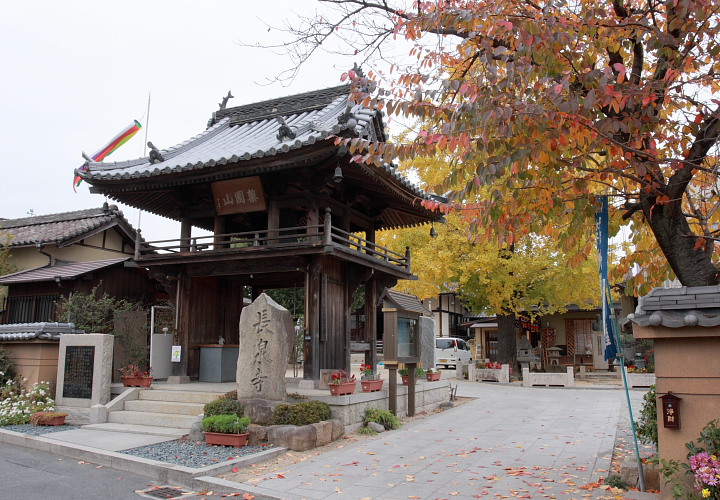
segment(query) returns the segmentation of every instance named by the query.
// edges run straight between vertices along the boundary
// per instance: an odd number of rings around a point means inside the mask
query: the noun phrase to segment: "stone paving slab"
[[[292,465],[280,474],[274,473],[239,484],[250,491],[292,500],[310,499],[385,500],[428,500],[462,498],[499,498],[503,497],[572,499],[589,498],[617,498],[611,491],[591,487],[609,474],[620,411],[626,411],[623,390],[544,389],[459,382],[461,395],[477,399],[425,419],[413,420],[401,428]],[[631,397],[635,405],[640,405],[643,391],[632,391]]]

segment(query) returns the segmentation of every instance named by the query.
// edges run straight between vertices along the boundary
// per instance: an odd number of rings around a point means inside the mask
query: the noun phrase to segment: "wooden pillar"
[[[375,249],[376,235],[374,228],[368,228],[365,233],[366,235],[365,239],[367,240],[367,248],[366,253],[372,254]]]
[[[411,417],[415,416],[415,402],[416,380],[415,370],[417,366],[417,363],[410,363],[405,365],[408,370],[408,386],[407,409],[407,416]]]
[[[365,284],[365,303],[364,307],[365,321],[364,341],[370,344],[370,351],[366,351],[365,356],[365,363],[371,365],[376,371],[378,362],[377,349],[377,301],[378,297],[375,277],[371,277]]]
[[[192,228],[191,219],[187,217],[181,217],[180,240],[180,252],[190,252],[190,247]]]
[[[305,298],[305,306],[306,330],[303,344],[304,362],[304,379],[320,380],[320,367],[318,362],[319,348],[320,322],[320,316],[321,306],[320,302],[321,286],[321,272],[320,259],[316,257],[311,260],[309,271],[306,273]]]
[[[278,238],[279,234],[280,216],[280,211],[277,202],[271,200],[269,204],[268,215],[268,238],[267,245],[277,245],[279,242]]]
[[[191,278],[181,274],[177,286],[177,315],[176,337],[172,344],[181,346],[181,362],[172,362],[172,370],[171,375],[168,379],[168,383],[186,383],[190,381],[188,375],[189,340],[190,332],[190,316],[192,309],[192,305],[190,301]]]
[[[312,236],[319,234],[319,228],[317,227],[319,224],[319,208],[317,204],[313,204],[308,208],[307,215],[307,233],[310,238],[310,241],[316,241],[317,238]]]
[[[224,217],[217,214],[214,218],[214,226],[213,231],[214,235],[214,239],[213,241],[215,249],[227,248],[227,244],[225,239],[223,235],[225,234],[226,230],[226,222]]]

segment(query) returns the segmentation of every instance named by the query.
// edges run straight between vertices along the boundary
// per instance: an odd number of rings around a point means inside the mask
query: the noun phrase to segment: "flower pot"
[[[48,419],[47,419],[39,423],[38,425],[49,426],[59,426],[64,425],[66,416],[58,416]]]
[[[441,373],[439,372],[435,373],[426,373],[426,380],[429,381],[439,381],[441,378]]]
[[[150,387],[152,383],[153,377],[121,377],[122,382],[125,387]]]
[[[333,384],[329,385],[331,396],[337,396],[353,394],[355,392],[356,384],[354,381],[349,383],[337,384]]]
[[[409,376],[407,375],[403,375],[405,376],[401,376],[403,386],[404,385],[408,385],[408,380]]]
[[[204,432],[206,444],[211,445],[242,447],[246,445],[248,441],[249,433],[237,434],[230,434],[210,432]]]
[[[361,380],[362,392],[374,392],[382,390],[384,380],[379,379],[377,380]]]

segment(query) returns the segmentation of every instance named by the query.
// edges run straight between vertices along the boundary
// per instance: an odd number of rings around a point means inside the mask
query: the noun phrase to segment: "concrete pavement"
[[[609,474],[618,418],[624,407],[624,391],[616,389],[548,389],[459,382],[458,395],[478,398],[470,402],[427,418],[410,422],[398,430],[293,465],[280,474],[276,472],[241,484],[249,491],[290,500],[340,498],[351,500],[385,500],[473,498],[511,496],[522,498],[617,498],[611,491],[591,487]],[[644,392],[632,391],[632,398],[638,406]]]
[[[120,433],[106,433],[95,430],[66,431],[37,438],[0,430],[0,441],[36,448],[125,470],[134,471],[163,482],[173,482],[198,489],[207,488],[217,491],[247,491],[259,498],[308,499],[388,500],[516,497],[521,498],[617,498],[612,492],[591,486],[608,475],[620,412],[624,410],[625,393],[617,387],[554,389],[453,381],[458,387],[458,396],[476,398],[460,406],[410,421],[401,428],[294,464],[285,470],[244,482],[236,482],[230,469],[259,462],[258,456],[248,457],[247,463],[233,462],[204,470],[190,469],[122,454],[120,450],[173,438],[151,434],[130,436]],[[644,391],[631,391],[632,403],[637,415]],[[646,494],[632,498],[660,498],[656,495]]]

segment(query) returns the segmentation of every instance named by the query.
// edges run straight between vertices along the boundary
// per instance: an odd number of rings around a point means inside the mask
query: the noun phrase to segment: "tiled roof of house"
[[[121,224],[130,238],[134,240],[134,231],[121,212],[115,205],[98,208],[15,219],[0,219],[0,238],[10,237],[9,246],[14,247],[28,246],[39,244],[57,244],[61,246],[63,242],[73,241],[83,235],[87,236],[116,224]]]
[[[272,156],[280,157],[285,154],[316,143],[348,130],[352,135],[372,140],[386,140],[385,133],[382,127],[381,112],[350,102],[350,86],[344,85],[222,110],[214,113],[206,131],[178,145],[160,150],[162,161],[151,162],[150,157],[114,163],[89,163],[87,171],[78,173],[87,181],[119,181],[160,177],[179,173],[209,169],[218,166]],[[422,199],[426,194],[398,172],[394,166],[387,164],[381,167],[406,188]],[[279,133],[281,119],[295,135],[293,139]],[[277,166],[267,165],[266,170],[275,170]]]
[[[431,313],[416,296],[390,289],[386,289],[386,291],[381,295],[380,300],[381,304],[385,299],[394,305],[399,309],[405,311],[416,312],[422,314],[429,314]]]
[[[690,326],[713,327],[720,325],[720,285],[714,286],[665,288],[655,288],[647,295],[640,298],[635,313],[628,315],[627,320],[644,327],[649,326],[662,326],[672,328],[678,328]]]
[[[76,329],[74,323],[39,322],[37,323],[24,323],[0,325],[0,340],[4,341],[37,339],[52,340],[58,340],[64,334],[81,334],[86,332]]]
[[[47,266],[33,269],[20,271],[0,277],[0,286],[22,283],[54,281],[61,280],[74,279],[82,275],[101,269],[122,263],[130,260],[129,257],[115,259],[81,262]]]

